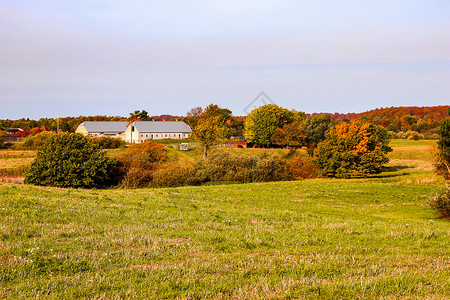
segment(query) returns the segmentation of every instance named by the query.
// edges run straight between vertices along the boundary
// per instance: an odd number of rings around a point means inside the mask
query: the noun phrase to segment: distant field
[[[390,146],[393,147],[408,147],[427,146],[433,146],[437,144],[437,140],[418,140],[418,141],[402,139],[393,139],[395,140],[391,140]]]
[[[425,201],[443,186],[443,180],[433,174],[428,145],[394,146],[389,165],[383,173],[366,179],[343,180],[323,179],[288,182],[184,187],[167,189],[103,190],[64,189],[0,183],[0,298],[41,298],[62,299],[85,298],[108,299],[130,298],[163,299],[438,299],[450,299],[450,222],[438,219]]]

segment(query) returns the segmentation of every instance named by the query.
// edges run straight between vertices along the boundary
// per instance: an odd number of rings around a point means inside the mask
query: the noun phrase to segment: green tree
[[[32,163],[29,170],[26,175],[25,183],[48,186],[69,187],[83,187],[87,188],[94,187],[103,187],[111,184],[111,179],[110,172],[115,163],[106,157],[105,152],[101,151],[96,145],[90,143],[88,139],[79,134],[69,133],[61,133],[61,134],[50,136],[46,142],[38,149],[35,160]]]
[[[281,128],[286,124],[292,123],[294,119],[293,113],[286,109],[273,104],[267,104],[269,105],[262,106],[252,111],[246,118],[244,126],[245,128],[244,135],[247,141],[264,146],[270,145],[272,136],[277,129],[277,128]]]
[[[445,179],[450,180],[450,118],[446,118],[440,125],[440,138],[438,142],[438,151],[436,155],[435,163],[434,164],[436,172],[444,177]]]
[[[336,177],[367,176],[367,175],[381,172],[382,166],[388,162],[387,153],[393,150],[389,146],[390,137],[386,129],[380,126],[366,123],[348,123],[342,122],[334,127],[327,135],[325,140],[318,144],[317,154],[313,162],[321,168],[321,175]]]
[[[303,130],[306,135],[306,141],[308,149],[308,153],[312,156],[315,149],[319,143],[325,140],[326,135],[333,126],[334,125],[334,121],[330,115],[326,114],[322,114],[320,115],[314,115],[306,119],[303,123]]]
[[[205,159],[209,149],[214,145],[225,141],[229,138],[230,132],[230,128],[232,124],[232,120],[231,111],[228,109],[223,109],[216,105],[212,104],[208,105],[200,116],[196,125],[193,130],[193,138],[197,140],[201,144],[203,148],[203,155]]]

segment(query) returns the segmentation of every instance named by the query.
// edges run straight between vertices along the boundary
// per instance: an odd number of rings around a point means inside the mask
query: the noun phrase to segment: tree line
[[[356,121],[360,120],[384,127],[389,131],[396,133],[407,132],[415,132],[421,134],[425,137],[438,138],[440,124],[449,114],[450,105],[446,106],[422,107],[400,107],[380,108],[358,114],[354,113],[342,114],[338,113],[330,114],[326,113],[308,115],[300,112],[296,117],[306,118],[313,117],[320,115],[328,115],[330,119],[338,121]],[[132,122],[138,120],[162,120],[166,121],[173,120],[180,120],[184,121],[194,129],[204,109],[200,107],[196,107],[187,112],[185,117],[168,115],[150,116],[148,112],[144,110],[136,110],[130,113],[128,117],[116,116],[90,116],[64,117],[59,119],[59,130],[63,132],[75,132],[78,125],[85,121],[127,121]],[[20,135],[25,136],[42,131],[56,131],[58,126],[58,120],[55,118],[43,118],[36,120],[25,118],[15,120],[4,119],[0,120],[0,131],[4,131],[8,128],[20,128],[24,130]],[[235,136],[239,136],[244,135],[244,122],[247,116],[233,116],[230,111],[228,120],[232,123],[230,133]],[[278,132],[277,136],[288,134],[296,129],[292,124],[283,131]],[[295,143],[295,141],[290,141],[290,143]]]

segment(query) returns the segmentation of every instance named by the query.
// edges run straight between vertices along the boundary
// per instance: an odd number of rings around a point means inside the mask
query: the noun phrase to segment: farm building
[[[5,130],[6,134],[11,135],[17,135],[21,133],[22,132],[24,131],[20,128],[9,128]]]
[[[95,137],[107,136],[119,138],[125,141],[125,132],[127,128],[128,122],[126,121],[85,121],[80,124],[77,128],[75,132]]]
[[[140,143],[149,140],[155,139],[159,140],[164,139],[184,139],[189,138],[189,136],[192,131],[190,127],[184,122],[180,121],[136,121],[129,125],[125,133],[126,142],[133,143]]]

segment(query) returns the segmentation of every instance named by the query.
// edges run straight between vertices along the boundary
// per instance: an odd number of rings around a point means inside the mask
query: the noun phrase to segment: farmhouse
[[[187,139],[192,131],[190,127],[184,122],[180,121],[136,121],[129,125],[125,132],[126,142],[133,143],[139,143],[143,142],[147,140],[158,139]]]
[[[95,137],[108,136],[118,138],[125,140],[125,132],[127,128],[128,122],[126,121],[85,121],[80,124],[77,128],[75,132],[80,133],[86,136],[88,135]]]

